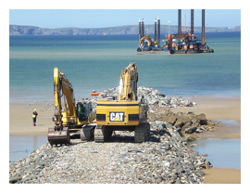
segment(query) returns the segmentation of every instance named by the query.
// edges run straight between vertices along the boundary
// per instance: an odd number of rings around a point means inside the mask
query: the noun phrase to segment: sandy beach
[[[9,104],[10,116],[10,126],[9,135],[46,135],[48,127],[53,127],[52,117],[54,112],[53,104],[43,103],[36,104],[14,103]],[[206,115],[207,119],[216,120],[234,120],[240,123],[241,121],[241,105],[240,97],[224,98],[202,97],[193,97],[190,99],[198,104],[194,107],[188,108],[181,108],[173,109],[174,112],[180,112],[178,111],[187,112],[192,111],[198,114],[203,113]],[[241,183],[240,170],[230,169],[223,169],[213,168],[205,170],[206,176],[205,183]],[[219,130],[208,135],[205,137],[228,138],[240,138],[241,135],[240,128],[233,130],[229,127],[224,127]],[[37,125],[35,128],[32,124],[32,112],[35,107],[39,115],[37,119]]]
[[[209,120],[232,120],[238,122],[240,126],[241,120],[241,102],[240,97],[223,98],[209,97],[192,97],[191,101],[196,101],[197,105],[191,108],[185,108],[187,107],[173,109],[172,111],[175,112],[187,112],[192,111],[197,114],[204,113]],[[208,133],[204,134],[202,134],[198,137],[203,138],[218,138],[225,139],[236,138],[240,138],[241,136],[240,128],[231,127],[231,126],[224,125],[224,126],[215,132]]]
[[[212,168],[210,169],[205,169],[204,172],[206,173],[205,182],[207,184],[240,184],[241,182],[241,170],[232,169],[216,168]]]
[[[9,131],[10,135],[46,135],[47,133],[48,127],[52,127],[54,126],[52,120],[53,115],[54,111],[54,106],[50,104],[44,103],[34,104],[16,103],[12,103],[9,105],[10,121],[10,129]],[[33,124],[32,115],[33,109],[36,109],[38,113],[37,122],[37,126],[34,127]]]
[[[47,134],[47,127],[53,127],[52,119],[54,112],[54,105],[43,102],[35,104],[15,103],[10,103],[9,107],[10,111],[10,135],[34,135]],[[234,120],[240,123],[241,121],[241,110],[240,106],[241,102],[239,97],[229,98],[224,98],[202,97],[193,97],[192,100],[198,104],[192,108],[182,107],[174,109],[170,109],[174,112],[187,112],[191,111],[197,113],[195,114],[204,113],[208,119],[213,120]],[[210,137],[215,136],[222,139],[222,133],[229,138],[240,138],[240,129],[233,132],[226,133],[231,127],[222,128],[222,130],[211,134]],[[36,108],[38,112],[37,125],[35,128],[32,124],[32,113],[34,108]]]
[[[205,113],[207,119],[214,120],[236,120],[240,125],[241,121],[241,102],[240,97],[224,98],[202,97],[192,97],[192,100],[198,104],[192,108],[179,108],[172,110],[175,112],[187,112],[192,111],[198,114],[201,113]],[[241,183],[241,170],[231,169],[212,168],[204,170],[206,174],[205,179],[205,183],[210,184],[237,184]],[[240,128],[234,128],[229,126],[225,126],[214,132],[203,134],[200,135],[200,138],[219,138],[223,139],[240,138],[241,136],[241,132]]]

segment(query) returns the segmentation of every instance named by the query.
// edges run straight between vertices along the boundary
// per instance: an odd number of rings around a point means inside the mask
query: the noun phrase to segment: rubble
[[[163,94],[161,94],[158,90],[151,88],[142,87],[138,87],[137,91],[138,101],[141,101],[142,96],[144,96],[144,101],[148,104],[149,108],[149,112],[153,113],[157,111],[165,110],[167,108],[188,107],[192,107],[196,105],[196,103],[188,100],[181,97],[177,98],[178,97],[168,97]],[[118,98],[118,86],[117,88],[113,88],[111,89],[105,90],[98,96],[93,97],[90,99],[93,105],[94,110],[96,107],[97,100],[103,99],[104,98],[111,97]]]
[[[10,183],[27,184],[46,184],[51,183],[78,184],[199,184],[204,182],[204,175],[203,169],[212,167],[211,163],[190,148],[187,144],[188,139],[183,135],[181,130],[166,122],[160,121],[154,121],[150,123],[151,134],[149,138],[146,142],[139,144],[133,142],[133,132],[124,132],[118,131],[107,143],[83,142],[78,139],[72,139],[72,144],[68,146],[52,147],[48,144],[43,145],[41,148],[36,150],[26,157],[14,163],[9,165],[9,179]]]

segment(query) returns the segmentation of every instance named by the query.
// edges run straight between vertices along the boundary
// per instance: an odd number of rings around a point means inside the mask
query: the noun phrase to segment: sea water
[[[30,153],[39,148],[44,144],[47,143],[47,136],[43,135],[41,136],[10,136],[9,141],[10,141],[9,150],[10,148],[9,155],[9,162],[12,163],[24,157],[29,155]]]
[[[197,146],[193,148],[194,150],[199,152],[200,155],[204,154],[208,154],[207,155],[206,159],[210,161],[212,164],[214,168],[222,168],[241,169],[241,140],[239,139],[226,139],[210,138],[208,139],[204,139],[193,142],[198,145]]]
[[[214,49],[216,53],[187,55],[169,55],[163,52],[156,52],[156,54],[148,54],[144,52],[137,53],[138,41],[138,36],[134,35],[98,36],[10,36],[9,77],[10,102],[17,102],[32,103],[42,101],[54,102],[53,89],[53,71],[54,67],[59,67],[59,70],[65,74],[73,86],[76,99],[84,97],[89,97],[89,93],[93,90],[100,91],[118,86],[120,74],[122,69],[128,66],[129,62],[136,62],[139,74],[139,86],[151,87],[157,89],[162,93],[168,96],[199,96],[206,95],[210,96],[214,95],[219,96],[240,96],[241,84],[240,80],[241,62],[241,56],[240,33],[207,33],[207,42],[210,48]],[[10,136],[10,162],[15,161],[27,155],[35,149],[46,143],[46,136]]]
[[[139,86],[151,87],[157,89],[162,93],[168,96],[199,96],[204,95],[231,96],[240,95],[240,82],[241,58],[240,33],[207,33],[207,42],[210,48],[214,49],[215,53],[204,54],[182,55],[168,55],[161,52],[154,54],[147,54],[144,52],[137,53],[138,41],[138,36],[134,35],[92,36],[10,36],[10,58],[9,62],[10,86],[10,102],[15,101],[23,101],[27,102],[43,100],[53,101],[53,71],[54,67],[59,67],[59,70],[65,74],[73,86],[76,98],[87,97],[92,90],[100,91],[118,86],[120,74],[122,69],[128,66],[129,62],[136,62],[139,74]]]
[[[191,144],[195,144],[198,145],[192,148],[193,149],[199,152],[200,155],[204,154],[208,154],[207,155],[206,159],[210,161],[212,164],[214,168],[224,168],[241,169],[241,139],[237,138],[229,139],[210,138],[206,139],[202,139],[191,142]],[[231,129],[227,132],[238,130],[240,127],[240,123],[234,120],[215,120],[221,123],[224,127],[231,127]]]

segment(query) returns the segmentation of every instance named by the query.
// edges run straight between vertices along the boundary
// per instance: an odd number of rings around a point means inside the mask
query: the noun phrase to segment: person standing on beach
[[[33,126],[36,126],[36,119],[38,115],[37,111],[35,110],[37,109],[34,109],[32,117],[33,117]]]

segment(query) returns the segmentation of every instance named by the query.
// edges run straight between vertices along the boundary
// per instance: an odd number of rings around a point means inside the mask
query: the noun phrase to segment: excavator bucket
[[[84,125],[80,131],[80,139],[83,141],[89,141],[94,139],[94,131],[97,124],[95,123],[91,123],[93,124],[85,125]]]
[[[63,128],[63,130],[58,131],[53,128],[49,128],[48,131],[48,142],[49,142],[51,146],[56,145],[56,146],[59,145],[66,144],[64,145],[70,144],[70,137],[68,128]]]

